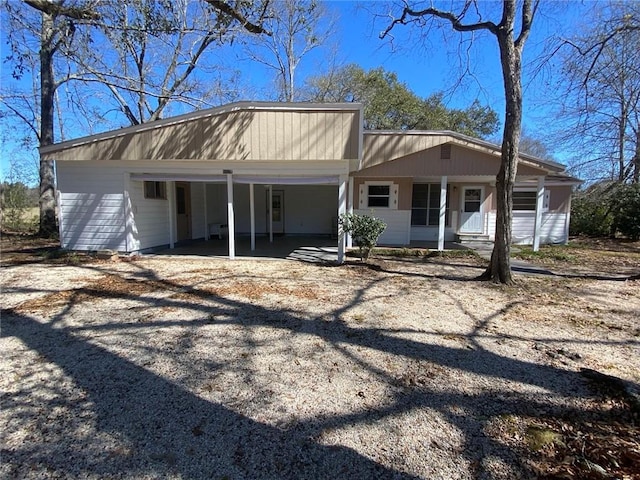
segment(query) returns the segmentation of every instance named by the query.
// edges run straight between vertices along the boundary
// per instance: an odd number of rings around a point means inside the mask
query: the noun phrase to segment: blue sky
[[[494,107],[501,119],[505,116],[500,64],[495,39],[489,34],[478,34],[472,43],[468,34],[456,34],[443,22],[443,28],[431,30],[428,37],[424,39],[424,31],[412,26],[396,26],[387,39],[381,40],[378,35],[389,23],[383,15],[392,10],[391,3],[383,1],[356,2],[344,0],[325,2],[328,9],[336,13],[337,23],[336,34],[330,41],[338,46],[337,61],[345,63],[355,63],[366,69],[380,67],[393,72],[417,94],[424,97],[441,90],[447,92],[445,99],[451,108],[464,108],[476,100]],[[535,77],[531,75],[531,63],[545,53],[546,39],[553,34],[566,36],[579,30],[585,12],[594,4],[588,0],[556,0],[544,4],[545,10],[538,12],[533,31],[525,47],[525,89],[524,124],[526,131],[542,138],[548,125],[550,112],[545,100],[553,95],[548,83],[553,76],[553,69],[548,67]],[[241,54],[229,61],[242,71],[244,82],[268,89],[269,74],[256,65],[243,60]],[[299,67],[298,78],[322,72],[324,59],[321,50],[316,56],[310,55]],[[480,7],[497,10],[500,6],[498,2],[480,1]],[[460,82],[461,63],[467,62],[470,73]],[[7,170],[7,155],[2,155],[0,176],[5,177]],[[2,37],[2,58],[6,57],[7,47]],[[6,64],[1,66],[3,78],[8,74]],[[555,152],[558,159],[562,161],[563,152]],[[399,11],[396,3],[395,12]]]

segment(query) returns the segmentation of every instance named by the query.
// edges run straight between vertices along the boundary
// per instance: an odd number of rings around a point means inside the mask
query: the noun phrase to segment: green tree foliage
[[[484,138],[496,132],[498,128],[498,117],[496,112],[488,106],[483,106],[476,100],[467,109],[449,109],[444,103],[444,95],[440,92],[425,98],[421,98],[409,89],[405,83],[400,82],[396,74],[385,70],[381,67],[367,71],[356,65],[351,64],[324,75],[310,78],[307,82],[309,93],[309,100],[319,102],[360,102],[364,104],[364,127],[369,130],[450,130],[467,135]]]
[[[640,183],[631,184],[619,185],[612,199],[612,209],[613,221],[612,230],[621,234],[633,240],[640,240]]]
[[[359,254],[361,261],[367,261],[373,248],[376,246],[379,236],[383,233],[386,228],[386,224],[381,220],[375,217],[367,215],[361,215],[348,213],[340,215],[339,222],[342,232],[350,235],[359,247]]]
[[[584,191],[577,194],[572,201],[570,235],[583,235],[596,237],[621,235],[634,240],[640,239],[640,184],[597,184]]]

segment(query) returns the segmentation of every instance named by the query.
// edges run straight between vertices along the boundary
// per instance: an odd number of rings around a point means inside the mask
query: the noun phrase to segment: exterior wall
[[[561,212],[565,213],[569,211],[570,207],[570,200],[572,193],[572,186],[545,186],[545,189],[550,192],[549,205],[549,212]]]
[[[461,176],[490,176],[495,177],[500,167],[500,157],[496,155],[466,148],[456,145],[452,145],[450,159],[440,159],[440,148],[433,148],[416,152],[402,156],[392,151],[381,149],[380,154],[389,156],[376,159],[369,159],[366,164],[363,160],[363,164],[371,166],[358,172],[358,176],[367,177],[439,177],[445,175],[450,177]],[[542,175],[544,171],[521,163],[518,167],[518,176],[533,176]]]
[[[542,214],[542,221],[540,233],[540,240],[541,244],[554,244],[566,242],[566,226],[567,214],[563,212],[546,212]],[[513,217],[512,229],[513,243],[523,245],[529,245],[533,244],[535,217],[535,212],[514,212]],[[488,213],[488,220],[489,236],[492,241],[495,239],[495,232],[496,216],[495,211]]]
[[[397,246],[408,245],[410,242],[410,228],[411,210],[401,210],[379,209],[373,211],[369,210],[354,210],[354,213],[362,215],[369,215],[373,214],[376,218],[383,220],[388,226],[378,240],[378,244],[384,246]]]
[[[191,202],[191,230],[193,239],[201,239],[205,237],[207,222],[205,218],[205,205],[204,198],[205,184],[200,182],[190,182]]]
[[[360,141],[360,126],[359,109],[341,110],[329,107],[325,110],[289,110],[255,107],[228,111],[217,110],[208,115],[183,120],[165,121],[159,126],[151,123],[133,130],[114,131],[111,136],[99,136],[91,142],[69,147],[59,152],[43,153],[43,157],[58,160],[127,160],[131,161],[148,160],[245,161],[262,161],[267,160],[290,161],[294,160],[313,161],[357,159],[359,155]]]
[[[163,199],[148,199],[144,198],[144,183],[141,181],[129,181],[129,194],[131,202],[132,221],[131,226],[133,233],[134,242],[129,247],[129,251],[135,251],[170,244],[170,236],[169,200]]]
[[[337,218],[338,200],[338,191],[337,186],[323,185],[273,185],[273,191],[279,190],[284,192],[284,234],[293,235],[333,234],[333,227]],[[236,225],[236,233],[241,234],[249,234],[251,229],[250,220],[250,202],[249,185],[243,184],[234,184],[234,206]],[[254,189],[256,229],[256,234],[264,234],[268,233],[267,199],[268,191],[263,184],[255,184]],[[226,223],[226,212],[222,223]],[[223,196],[226,203],[226,189]]]
[[[125,221],[125,204],[123,191],[124,177],[123,172],[106,169],[99,171],[59,162],[57,166],[59,199],[60,203],[61,243],[63,248],[85,251],[108,249],[123,251],[127,249]]]

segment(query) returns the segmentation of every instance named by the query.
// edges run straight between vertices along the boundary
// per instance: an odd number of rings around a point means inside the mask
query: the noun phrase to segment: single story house
[[[499,146],[450,131],[364,131],[362,105],[349,103],[332,104],[240,102],[42,147],[41,158],[55,160],[61,245],[66,249],[91,251],[107,249],[130,253],[168,246],[187,240],[225,237],[230,259],[235,256],[235,236],[250,235],[254,249],[256,235],[335,235],[340,262],[351,241],[338,234],[337,217],[346,211],[376,215],[387,223],[380,245],[406,245],[418,241],[437,241],[441,250],[445,240],[493,240],[495,228],[495,179],[500,163]],[[579,181],[568,175],[561,164],[521,154],[514,196],[513,236],[516,243],[534,244],[567,242],[571,191]]]

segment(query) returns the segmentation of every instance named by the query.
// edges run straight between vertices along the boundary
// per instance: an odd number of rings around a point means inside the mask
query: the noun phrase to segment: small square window
[[[146,181],[144,183],[144,197],[148,199],[166,199],[166,182]]]
[[[390,204],[390,185],[368,185],[368,207],[381,207],[388,208]]]

